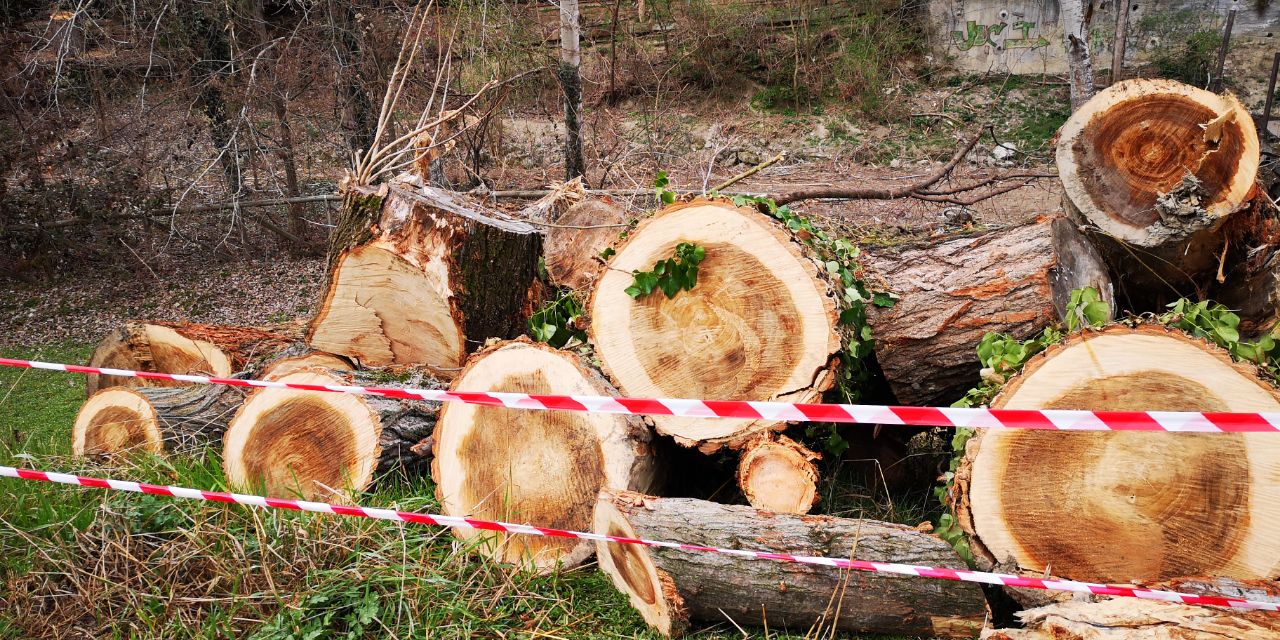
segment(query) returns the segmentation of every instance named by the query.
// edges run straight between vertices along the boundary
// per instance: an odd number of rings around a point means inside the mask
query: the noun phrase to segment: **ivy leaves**
[[[1073,332],[1083,327],[1097,327],[1106,323],[1110,317],[1111,311],[1109,305],[1101,299],[1099,291],[1091,286],[1072,290],[1067,308],[1066,319],[1067,332]]]
[[[669,205],[675,202],[677,194],[667,188],[670,183],[668,175],[665,171],[661,170],[657,172],[654,183],[655,195],[658,201],[662,205]]]
[[[648,295],[659,288],[668,298],[673,298],[682,290],[692,290],[696,285],[699,265],[705,257],[705,248],[691,243],[680,243],[676,247],[674,256],[656,263],[651,271],[633,270],[633,283],[624,290],[633,300]]]
[[[1184,298],[1169,305],[1170,311],[1160,316],[1159,320],[1167,325],[1181,329],[1198,337],[1208,339],[1229,352],[1233,358],[1254,363],[1263,367],[1273,378],[1277,375],[1277,361],[1280,357],[1280,345],[1272,335],[1265,335],[1253,342],[1240,341],[1239,329],[1240,317],[1221,304],[1208,301],[1194,302]]]
[[[531,316],[528,323],[529,333],[532,338],[556,348],[564,348],[570,341],[575,339],[585,344],[588,335],[582,325],[584,311],[580,302],[571,292],[566,292],[554,300],[549,302]]]

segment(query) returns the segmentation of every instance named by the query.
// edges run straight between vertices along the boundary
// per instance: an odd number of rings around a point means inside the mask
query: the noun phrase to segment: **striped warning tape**
[[[278,388],[371,395],[400,399],[452,402],[532,410],[561,410],[594,413],[678,416],[682,417],[760,419],[801,422],[861,423],[873,424],[978,428],[1086,431],[1151,431],[1216,433],[1280,432],[1280,413],[1052,410],[1038,410],[835,404],[814,404],[758,401],[727,401],[684,399],[652,399],[573,395],[545,395],[505,392],[479,392],[338,385],[321,385],[136,371],[5,358],[0,358],[0,365],[78,373],[245,387]]]
[[[824,566],[853,570],[1046,590],[1075,592],[1251,610],[1280,611],[1280,602],[1268,602],[1229,597],[1201,595],[1117,585],[1028,577],[996,573],[924,566],[713,547],[674,542],[623,537],[461,517],[266,497],[90,477],[0,466],[0,477],[4,477],[216,502],[443,526],[475,529],[521,535],[548,536],[730,555],[747,558]]]

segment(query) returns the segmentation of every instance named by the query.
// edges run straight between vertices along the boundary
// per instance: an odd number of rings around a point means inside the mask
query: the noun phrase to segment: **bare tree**
[[[560,61],[558,73],[564,96],[564,104],[566,135],[565,140],[565,179],[568,180],[585,175],[585,165],[583,157],[581,128],[582,94],[580,42],[580,21],[578,0],[560,0],[560,26],[561,44]]]

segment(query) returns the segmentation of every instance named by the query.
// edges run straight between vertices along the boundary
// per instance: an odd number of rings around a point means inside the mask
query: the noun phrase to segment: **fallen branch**
[[[786,152],[782,151],[772,158],[760,163],[749,169],[740,173],[712,188],[711,192],[719,192],[745,179],[774,164],[783,160],[786,156]]]

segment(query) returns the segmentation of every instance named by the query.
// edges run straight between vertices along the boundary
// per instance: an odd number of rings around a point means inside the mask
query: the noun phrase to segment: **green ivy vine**
[[[535,340],[546,343],[555,348],[565,348],[573,339],[583,344],[587,342],[587,333],[583,324],[584,309],[575,292],[566,290],[553,300],[549,301],[531,316],[528,322],[529,335]]]
[[[672,258],[658,261],[650,271],[633,270],[633,283],[624,290],[633,300],[648,295],[659,288],[668,298],[673,298],[682,290],[689,291],[696,287],[699,265],[705,257],[705,248],[691,243],[679,243]]]

